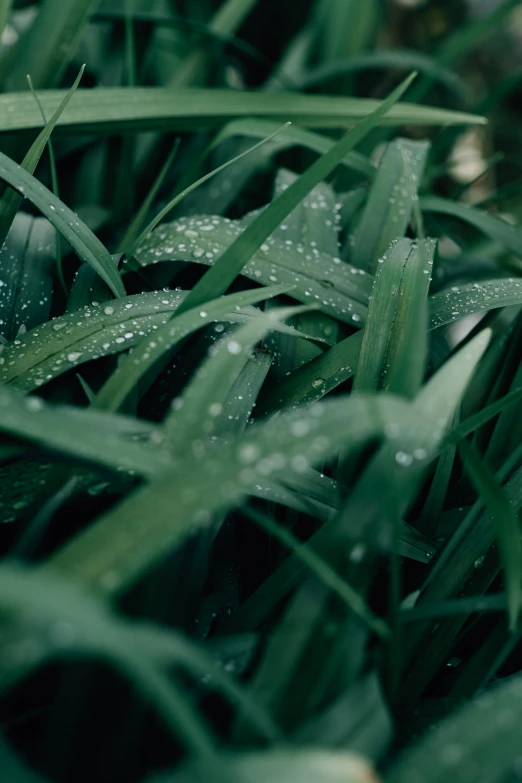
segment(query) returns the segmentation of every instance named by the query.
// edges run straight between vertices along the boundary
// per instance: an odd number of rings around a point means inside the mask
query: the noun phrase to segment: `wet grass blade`
[[[378,261],[395,238],[404,236],[411,218],[429,147],[427,142],[412,141],[407,139],[397,139],[389,144],[384,154],[371,187],[364,211],[354,232],[351,262],[357,267],[371,273],[376,271]]]
[[[103,466],[115,470],[131,470],[140,475],[151,475],[167,468],[170,463],[169,453],[162,449],[154,449],[132,442],[131,436],[136,433],[152,433],[155,428],[130,418],[118,417],[94,411],[88,411],[70,406],[51,406],[35,396],[25,398],[21,395],[4,387],[0,392],[1,405],[0,428],[4,433],[18,437],[38,447]]]
[[[246,227],[244,232],[233,242],[195,286],[184,304],[184,309],[201,305],[207,300],[223,294],[241,272],[245,264],[289,214],[293,211],[307,194],[330,174],[343,158],[363,139],[400,99],[415,77],[413,73],[371,114],[359,123],[356,128],[349,132],[328,152],[321,157],[301,175]]]
[[[312,301],[318,303],[322,311],[351,324],[362,325],[366,317],[368,296],[371,290],[372,277],[348,264],[342,264],[341,259],[321,252],[316,246],[299,244],[289,246],[276,230],[253,252],[249,249],[250,256],[237,256],[239,262],[245,262],[239,272],[257,283],[270,286],[276,283],[287,284],[293,287],[292,297],[307,305]],[[234,256],[241,248],[237,244],[258,218],[254,218],[245,228],[243,222],[213,216],[199,216],[192,218],[183,218],[160,227],[143,242],[136,255],[136,260],[142,267],[175,260],[208,265],[214,265],[235,247]],[[134,263],[128,263],[122,268],[139,269]]]
[[[522,303],[522,279],[505,277],[460,285],[442,291],[430,297],[430,328],[434,329],[455,322],[468,315]]]
[[[160,291],[126,297],[101,305],[90,305],[54,319],[18,337],[15,343],[5,347],[0,364],[0,381],[26,392],[34,390],[64,373],[89,361],[124,352],[136,347],[144,336],[150,335],[172,318],[186,293]],[[224,322],[241,323],[255,320],[261,312],[248,306],[237,310],[234,308],[218,317]],[[303,339],[304,334],[286,325],[274,322],[273,328]]]
[[[53,254],[51,241],[53,234],[52,228],[46,220],[20,213],[15,216],[14,222],[0,253],[0,267],[2,271],[2,284],[0,288],[0,332],[10,341],[32,328],[48,320],[51,311]],[[5,363],[5,355],[0,360],[0,375]]]
[[[163,219],[168,213],[190,193],[217,174],[263,145],[269,141],[287,126],[283,125],[271,134],[260,142],[199,179],[190,185],[168,202],[143,230],[127,252],[128,256],[132,258],[143,241]]]
[[[434,241],[425,241],[415,244],[405,238],[394,242],[380,261],[375,279],[355,377],[354,388],[361,391],[385,390],[412,398],[420,388],[425,370],[427,353],[427,297],[435,247]]]
[[[168,88],[102,88],[78,91],[57,126],[58,135],[80,134],[89,135],[144,131],[169,131],[218,127],[230,120],[247,116],[283,122],[291,121],[309,127],[343,127],[357,123],[381,108],[381,102],[370,99],[357,99],[278,92],[252,92],[190,88],[176,90],[176,102],[172,101],[172,90]],[[375,125],[382,124],[395,126],[408,125],[484,124],[484,118],[475,115],[403,103],[374,120]],[[30,96],[22,92],[0,96],[0,133],[41,128],[41,117]],[[64,97],[64,92],[51,90],[40,95],[45,114],[51,115]]]
[[[241,308],[278,295],[288,290],[286,286],[274,286],[265,288],[241,292],[217,299],[207,304],[204,311],[198,307],[187,310],[183,313],[179,313],[181,305],[177,307],[173,317],[155,331],[153,340],[143,338],[133,351],[111,376],[98,393],[94,402],[94,407],[104,410],[117,410],[142,377],[150,370],[183,339],[198,329],[221,318],[237,307]]]
[[[517,623],[520,609],[522,574],[522,546],[520,524],[515,512],[494,475],[480,456],[472,444],[462,441],[459,445],[459,451],[462,457],[465,468],[477,491],[482,498],[489,515],[497,536],[504,573],[505,590],[508,604],[508,616],[510,630],[515,630]]]
[[[444,721],[401,755],[388,770],[385,777],[386,783],[410,783],[415,780],[421,780],[425,783],[442,783],[450,778],[455,783],[477,783],[508,778],[520,756],[519,720],[522,702],[520,698],[522,683],[520,677],[512,677],[462,708],[457,714]],[[502,715],[509,715],[511,720],[504,722],[498,718]]]
[[[34,142],[21,163],[21,167],[29,173],[33,174],[54,129],[59,119],[75,92],[83,75],[85,66],[82,67],[73,85]],[[0,201],[0,247],[6,238],[16,213],[23,199],[23,195],[14,190],[9,188],[4,193]]]
[[[107,284],[113,292],[116,297],[125,296],[125,290],[116,266],[108,251],[84,223],[43,185],[4,154],[0,152],[0,178],[20,194],[28,199],[43,213],[74,249],[80,259],[91,265]]]
[[[218,431],[218,417],[222,412],[223,404],[240,375],[254,347],[271,329],[275,323],[303,311],[306,308],[276,308],[261,315],[251,322],[228,334],[212,347],[210,353],[184,391],[182,396],[174,401],[172,411],[164,422],[165,435],[175,453],[190,451],[195,443],[209,441]]]
[[[385,420],[400,422],[418,438],[418,432],[431,425],[412,414],[410,406],[391,397],[380,400],[358,397],[318,403],[306,418],[299,412],[282,415],[257,427],[250,428],[240,439],[228,444],[216,445],[205,454],[190,458],[186,455],[175,466],[101,518],[47,561],[51,568],[73,575],[81,584],[88,584],[110,592],[121,591],[185,538],[192,529],[215,512],[233,507],[260,482],[256,465],[261,467],[261,477],[278,470],[282,459],[298,471],[336,454],[343,448],[355,448],[375,437],[381,427],[380,418],[376,420],[374,411],[382,406]]]

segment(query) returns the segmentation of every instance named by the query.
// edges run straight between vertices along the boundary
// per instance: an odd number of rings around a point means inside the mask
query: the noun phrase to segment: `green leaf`
[[[95,90],[79,89],[57,126],[58,134],[104,135],[132,131],[166,131],[218,127],[229,120],[241,117],[257,117],[282,122],[290,121],[310,127],[343,127],[356,123],[382,107],[382,103],[376,100],[277,92],[250,92],[238,90],[183,88],[175,90],[176,101],[172,100],[173,93],[171,88],[99,88]],[[472,124],[483,124],[486,120],[475,115],[404,103],[375,119],[374,123],[396,126],[407,124],[421,125]],[[0,96],[0,132],[11,132],[41,128],[41,115],[31,96],[24,93],[10,93]],[[50,90],[40,96],[44,112],[49,115],[54,112],[64,96],[64,91]]]
[[[53,87],[59,80],[73,56],[90,15],[99,4],[99,0],[73,0],[64,7],[61,0],[45,0],[39,4],[37,16],[24,34],[16,50],[14,61],[11,63],[7,78],[7,86],[10,91],[27,89],[26,75],[30,74],[37,89]],[[55,105],[49,112],[49,106],[45,106],[45,111],[49,116],[57,107]]]
[[[50,119],[34,141],[21,163],[21,167],[29,173],[33,174],[54,128],[77,88],[82,77],[85,66],[82,67],[73,85]],[[0,247],[3,245],[18,209],[23,199],[22,195],[11,189],[7,189],[0,200]]]
[[[383,389],[412,398],[420,388],[425,370],[427,350],[427,297],[435,247],[434,240],[425,240],[415,244],[405,238],[394,242],[379,263],[370,302],[367,321],[364,331],[355,380],[354,388],[363,391]]]
[[[493,688],[462,708],[454,715],[445,720],[403,753],[390,767],[385,777],[386,783],[441,783],[450,780],[454,783],[490,783],[494,781],[509,780],[520,758],[520,735],[519,726],[522,708],[522,678],[513,676],[499,686]]]
[[[522,303],[522,279],[508,277],[453,286],[430,297],[430,328],[434,329],[459,320],[465,316],[498,308]]]
[[[69,243],[73,247],[80,259],[91,265],[107,284],[116,296],[125,296],[125,291],[120,276],[112,258],[104,246],[80,219],[42,184],[4,154],[0,152],[0,178],[38,207],[41,211]]]
[[[150,335],[166,324],[176,311],[187,292],[160,291],[126,297],[100,305],[91,305],[56,318],[20,336],[13,344],[4,347],[0,362],[0,381],[27,392],[43,385],[65,372],[92,360],[126,351],[137,346],[145,336]],[[230,312],[219,315],[219,320],[232,323],[253,321],[260,315],[260,311],[248,306],[235,309],[231,304]],[[274,323],[273,328],[280,329],[294,337],[304,337],[303,333],[282,324]],[[266,289],[258,289],[249,295],[264,298]],[[210,318],[205,321],[197,320],[195,329],[215,319]]]
[[[466,441],[462,441],[459,445],[459,450],[463,460],[464,466],[477,491],[482,498],[487,509],[497,537],[504,571],[505,590],[507,594],[509,626],[511,630],[515,629],[518,620],[521,598],[522,568],[522,545],[519,521],[516,514],[502,488],[489,468],[472,445]]]
[[[0,332],[9,340],[13,340],[19,333],[38,325],[48,319],[51,311],[52,285],[52,271],[54,259],[53,232],[47,221],[41,218],[34,218],[24,213],[20,213],[16,216],[6,241],[0,251],[0,264],[2,279],[0,287]],[[5,364],[5,355],[0,360],[1,365]]]
[[[35,396],[26,397],[3,386],[0,390],[0,428],[3,432],[23,439],[40,447],[115,470],[133,471],[139,475],[148,476],[161,472],[171,464],[169,452],[163,448],[151,449],[147,444],[133,443],[133,436],[151,436],[157,429],[145,422],[101,412],[66,406],[52,406]]]
[[[122,362],[97,394],[94,403],[94,407],[107,410],[117,410],[140,379],[163,357],[170,352],[183,339],[198,329],[224,316],[232,310],[250,305],[277,295],[289,290],[286,286],[273,286],[265,288],[241,292],[217,299],[207,304],[204,311],[197,307],[180,314],[180,304],[176,309],[174,316],[154,332],[154,339],[142,339],[131,354]]]
[[[316,248],[303,245],[290,246],[284,241],[271,236],[256,249],[239,272],[257,283],[271,287],[275,282],[294,287],[291,296],[306,304],[313,302],[318,303],[322,310],[348,323],[362,324],[366,316],[368,296],[371,290],[372,278],[361,270],[341,262],[339,258],[322,253]],[[240,222],[212,216],[199,216],[191,218],[184,218],[159,227],[142,244],[135,257],[141,267],[178,259],[189,262],[216,266],[217,260],[223,258],[249,230],[252,223],[245,229]],[[134,264],[126,264],[124,268],[134,268]]]
[[[290,213],[295,209],[305,196],[331,173],[348,152],[352,150],[371,130],[401,97],[413,80],[415,74],[412,74],[371,114],[350,131],[333,147],[313,164],[291,185],[268,205],[247,227],[216,261],[212,267],[196,284],[182,307],[183,309],[199,306],[210,299],[223,294],[241,272],[246,263]]]
[[[226,336],[211,348],[211,352],[187,386],[182,396],[174,401],[172,411],[164,422],[165,436],[176,454],[192,450],[195,444],[208,440],[216,433],[216,419],[222,412],[223,403],[233,386],[237,381],[255,344],[260,341],[276,322],[284,320],[305,308],[276,308],[262,315]]]
[[[372,184],[365,208],[354,233],[351,261],[355,266],[371,273],[376,272],[378,260],[385,252],[393,239],[404,236],[411,218],[430,143],[399,138],[389,144],[383,156],[376,176]]]
[[[71,574],[83,584],[97,585],[101,590],[116,591],[121,590],[177,544],[196,526],[207,520],[212,513],[233,507],[263,479],[287,465],[298,472],[337,453],[343,448],[356,448],[376,436],[382,430],[381,417],[376,418],[375,411],[383,410],[382,422],[390,419],[416,439],[432,427],[429,419],[418,420],[408,405],[390,396],[382,399],[358,395],[353,398],[317,403],[305,418],[301,412],[285,414],[249,430],[234,442],[211,446],[208,452],[203,449],[174,463],[174,467],[104,516],[48,560],[51,567]]]
[[[494,240],[504,245],[516,255],[520,256],[522,252],[522,232],[519,228],[504,220],[475,207],[434,196],[424,196],[419,200],[422,211],[451,216],[467,223]]]
[[[293,124],[283,129],[271,143],[271,154],[274,155],[281,150],[297,145],[321,154],[325,153],[334,146],[335,141],[329,137]],[[237,135],[258,138],[265,138],[277,130],[277,125],[269,120],[257,119],[239,119],[228,123],[218,134],[211,146],[212,149],[224,140]],[[355,171],[366,177],[372,177],[376,171],[375,165],[367,158],[359,152],[351,151],[340,161],[340,165]]]
[[[391,69],[398,69],[410,72],[414,70],[423,76],[427,76],[445,86],[461,100],[466,97],[469,91],[466,82],[459,77],[457,73],[441,65],[437,60],[422,52],[413,49],[393,48],[358,54],[349,58],[334,60],[326,64],[322,64],[306,72],[297,80],[300,87],[305,89],[347,74],[376,69],[387,71]]]

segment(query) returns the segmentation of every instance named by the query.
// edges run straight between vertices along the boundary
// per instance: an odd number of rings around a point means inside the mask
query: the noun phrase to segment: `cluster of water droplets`
[[[366,315],[368,295],[371,289],[372,278],[363,271],[342,262],[339,257],[329,255],[319,250],[314,239],[306,244],[289,239],[280,239],[273,236],[266,240],[244,267],[242,274],[261,284],[268,285],[280,283],[295,287],[291,295],[306,304],[315,301],[327,312],[349,323],[362,323]],[[144,266],[166,261],[181,260],[212,265],[244,230],[244,225],[240,222],[221,217],[200,216],[188,218],[183,218],[158,228],[145,241],[136,254],[137,260]],[[286,224],[279,226],[279,231],[284,233]]]

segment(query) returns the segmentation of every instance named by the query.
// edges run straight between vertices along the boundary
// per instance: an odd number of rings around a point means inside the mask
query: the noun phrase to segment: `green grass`
[[[518,57],[520,0],[507,0],[478,15],[463,1],[430,0],[411,11],[395,0],[312,0],[284,4],[269,0],[59,0],[0,2],[0,237],[0,779],[9,783],[287,783],[515,783],[522,774],[521,582],[522,436],[522,200]],[[467,165],[454,165],[459,149]]]

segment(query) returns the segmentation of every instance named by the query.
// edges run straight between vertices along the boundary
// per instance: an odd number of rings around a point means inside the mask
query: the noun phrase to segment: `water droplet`
[[[232,354],[236,355],[241,353],[242,348],[240,344],[236,341],[232,340],[228,342],[227,347],[228,351]]]

